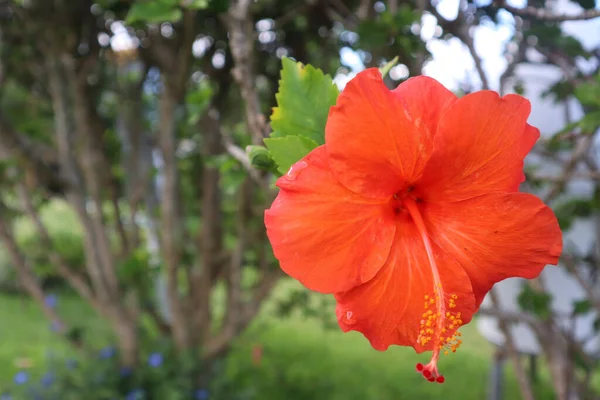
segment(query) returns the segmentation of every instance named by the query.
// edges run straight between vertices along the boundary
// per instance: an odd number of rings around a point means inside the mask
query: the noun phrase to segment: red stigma
[[[430,364],[424,365],[421,363],[416,363],[416,371],[422,375],[427,381],[431,382],[444,383],[445,379],[443,375],[439,374],[435,360],[429,363]]]

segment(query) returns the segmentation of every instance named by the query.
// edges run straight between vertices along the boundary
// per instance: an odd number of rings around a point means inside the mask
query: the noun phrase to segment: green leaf
[[[188,117],[188,121],[190,125],[196,123],[206,110],[214,93],[214,90],[207,80],[203,80],[196,88],[191,89],[186,95],[186,101],[185,101]]]
[[[285,174],[289,170],[291,166],[302,158],[319,145],[315,141],[306,137],[290,135],[291,136],[264,139],[265,144],[271,153],[272,157],[278,165],[278,169],[281,174]]]
[[[135,2],[130,9],[126,21],[127,24],[131,24],[137,22],[153,23],[170,22],[174,22],[179,21],[182,17],[182,11],[178,6],[178,0],[150,0]]]
[[[271,124],[273,131],[270,137],[285,137],[291,135],[308,137],[318,144],[324,144],[324,136],[325,126],[330,107],[334,105],[339,94],[338,88],[334,85],[331,77],[310,65],[305,66],[288,58],[284,58],[279,85],[279,91],[276,96],[278,106],[274,108],[271,117]]]
[[[518,94],[522,96],[525,95],[525,88],[524,84],[522,80],[517,80],[515,83],[513,88],[516,94]]]
[[[535,290],[528,285],[524,284],[521,292],[517,298],[517,301],[522,310],[530,312],[544,319],[550,317],[552,314],[550,307],[552,299],[551,295],[547,293]]]
[[[559,224],[562,230],[566,230],[570,228],[576,217],[588,217],[595,209],[595,204],[589,199],[574,198],[563,201],[555,206],[553,208]]]
[[[586,83],[580,85],[575,88],[575,95],[580,102],[584,105],[595,107],[600,106],[600,83],[593,82],[595,83],[586,82]]]
[[[209,4],[209,0],[182,0],[181,2],[181,6],[188,9],[199,10],[208,8]]]
[[[580,122],[580,127],[584,133],[592,133],[596,131],[600,126],[600,111],[595,111],[586,114]]]
[[[258,169],[275,172],[277,167],[275,162],[272,157],[271,153],[263,146],[247,146],[246,151],[247,156],[250,161],[251,165]]]
[[[596,5],[596,1],[594,0],[573,0],[577,3],[583,8],[587,10],[593,9]]]
[[[585,299],[587,300],[574,301],[573,304],[573,314],[576,315],[580,315],[585,314],[591,311],[592,310],[592,306],[590,300]]]

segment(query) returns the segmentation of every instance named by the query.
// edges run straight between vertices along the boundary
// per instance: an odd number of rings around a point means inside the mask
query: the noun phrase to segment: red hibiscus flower
[[[326,144],[317,148],[293,166],[277,183],[281,191],[264,218],[275,255],[285,272],[312,290],[336,295],[338,323],[343,331],[357,330],[363,334],[375,349],[383,351],[391,345],[412,346],[417,352],[432,351],[431,361],[427,365],[417,364],[417,370],[430,381],[444,382],[436,367],[440,353],[456,351],[461,342],[457,329],[471,320],[486,294],[495,283],[509,277],[535,278],[546,264],[556,264],[562,250],[562,236],[554,213],[535,196],[517,192],[523,179],[523,160],[539,137],[539,130],[525,123],[530,112],[530,102],[518,95],[499,96],[493,91],[482,91],[458,98],[433,79],[423,76],[410,79],[393,91],[387,90],[377,69],[367,69],[350,81],[329,114],[326,129]]]

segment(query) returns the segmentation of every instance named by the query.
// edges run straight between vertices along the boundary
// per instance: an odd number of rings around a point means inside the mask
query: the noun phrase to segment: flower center
[[[414,193],[414,186],[410,186],[405,189],[394,194],[392,201],[392,206],[394,211],[397,215],[408,211],[405,203],[407,200],[419,203],[421,200],[416,197]]]

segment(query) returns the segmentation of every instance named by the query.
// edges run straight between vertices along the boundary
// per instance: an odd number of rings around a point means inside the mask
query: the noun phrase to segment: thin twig
[[[547,204],[561,193],[570,177],[576,172],[576,168],[580,161],[585,157],[589,150],[594,138],[594,135],[585,135],[579,143],[569,159],[564,165],[560,180],[555,183],[549,192],[545,195],[543,200]]]
[[[594,288],[590,285],[588,280],[583,277],[580,272],[575,263],[575,261],[570,255],[565,255],[561,257],[567,270],[569,271],[586,293],[587,298],[598,312],[600,312],[600,297],[598,297],[596,292]]]
[[[228,154],[230,155],[242,165],[252,179],[263,188],[266,188],[265,180],[261,175],[251,164],[246,153],[238,146],[227,136],[223,134],[222,141],[223,145]]]

